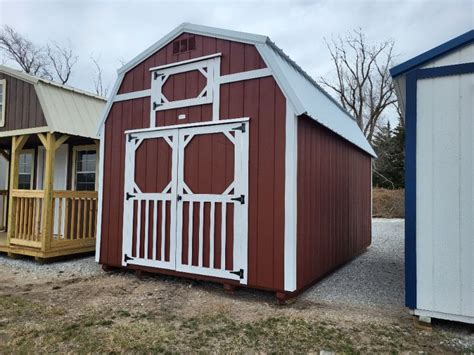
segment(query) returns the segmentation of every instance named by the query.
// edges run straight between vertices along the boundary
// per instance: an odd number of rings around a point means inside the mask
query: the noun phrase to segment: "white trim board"
[[[466,316],[448,313],[424,310],[419,309],[415,309],[412,313],[417,316],[430,317],[430,318],[441,319],[452,321],[462,322],[465,323],[474,324],[474,317],[470,316]]]
[[[113,102],[117,102],[130,100],[140,98],[146,97],[150,97],[151,95],[151,89],[146,89],[146,90],[127,92],[129,93],[120,94],[116,95],[113,99]]]
[[[167,64],[160,66],[150,68],[149,71],[157,71],[174,67],[186,64],[202,61],[222,56],[221,52],[213,54],[199,57],[187,60],[180,61]]]
[[[125,134],[149,132],[150,132],[180,128],[186,128],[193,127],[206,126],[222,124],[227,124],[234,123],[245,122],[249,121],[250,117],[241,117],[243,118],[228,119],[216,121],[207,121],[187,124],[183,124],[166,126],[155,127],[142,129],[128,130],[123,133]]]
[[[297,152],[298,148],[297,135],[297,130],[298,118],[292,105],[287,100],[286,109],[286,123],[285,134],[286,138],[285,149],[285,207],[284,240],[284,287],[285,291],[292,292],[297,289],[297,159],[298,161]]]
[[[271,76],[272,74],[271,70],[267,67],[267,68],[260,69],[230,74],[222,76],[221,75],[219,79],[218,78],[219,84],[225,84],[234,82],[247,80]]]
[[[99,184],[98,193],[98,205],[96,241],[95,260],[98,264],[100,261],[100,257],[101,235],[102,228],[103,196],[103,189],[104,181],[103,183],[104,169],[104,164],[105,136],[104,131],[106,126],[102,126],[101,131],[99,134],[100,138],[99,153],[99,176],[98,180]]]

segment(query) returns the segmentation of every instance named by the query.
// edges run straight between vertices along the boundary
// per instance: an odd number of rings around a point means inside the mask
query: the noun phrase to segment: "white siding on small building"
[[[474,74],[461,75],[417,80],[417,187],[417,212],[416,230],[417,256],[417,309],[456,315],[464,317],[474,317],[474,210],[473,178],[474,174],[474,122]],[[435,61],[438,65],[458,64],[467,54],[474,52],[474,45]]]
[[[450,53],[440,58],[434,60],[422,67],[425,68],[432,68],[436,67],[461,64],[471,62],[474,60],[474,43],[473,43]]]

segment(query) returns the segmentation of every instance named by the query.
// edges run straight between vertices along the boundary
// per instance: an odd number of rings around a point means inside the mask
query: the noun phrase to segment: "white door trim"
[[[126,131],[126,145],[124,203],[123,245],[122,256],[131,255],[132,250],[133,228],[141,229],[140,222],[133,226],[133,205],[135,200],[144,201],[147,211],[150,201],[163,200],[171,201],[170,250],[170,262],[165,262],[136,258],[129,260],[122,259],[122,266],[129,264],[176,270],[182,272],[235,280],[247,285],[248,273],[248,208],[249,198],[248,194],[249,118],[231,119],[233,120],[212,121],[147,129]],[[243,276],[233,274],[228,270],[216,269],[181,264],[182,244],[182,220],[183,214],[182,207],[183,203],[178,201],[178,193],[184,201],[197,201],[201,198],[204,202],[196,203],[195,207],[203,209],[204,203],[210,203],[213,211],[216,203],[226,202],[225,206],[230,203],[234,203],[234,240],[233,253],[234,269],[243,269]],[[184,172],[184,148],[189,140],[184,137],[223,132],[234,145],[234,172],[233,193],[225,195],[195,194],[184,195],[186,186],[183,180]],[[143,193],[136,188],[135,179],[135,151],[145,139],[159,138],[172,137],[172,141],[167,140],[173,147],[172,170],[172,193]],[[229,200],[241,195],[245,196],[245,201],[242,205],[239,201]],[[133,198],[127,199],[127,192],[134,194]],[[230,131],[235,131],[234,136],[228,137]],[[239,122],[243,131],[237,130]],[[232,189],[227,188],[225,193],[229,193]]]

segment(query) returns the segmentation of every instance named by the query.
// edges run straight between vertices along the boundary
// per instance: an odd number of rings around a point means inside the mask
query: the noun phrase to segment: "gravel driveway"
[[[301,298],[318,302],[325,301],[346,303],[350,304],[382,306],[396,308],[404,307],[404,219],[373,219],[373,235],[372,244],[366,252],[327,277],[304,293]]]

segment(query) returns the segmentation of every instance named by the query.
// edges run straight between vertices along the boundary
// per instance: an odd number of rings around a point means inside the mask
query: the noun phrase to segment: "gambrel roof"
[[[112,91],[112,96],[108,102],[103,117],[101,127],[107,117],[113,102],[113,98],[117,93],[125,74],[130,70],[152,55],[183,33],[189,33],[256,45],[255,46],[283,92],[294,108],[296,115],[306,115],[374,157],[375,153],[353,117],[333,98],[325,91],[304,71],[266,36],[228,30],[187,23],[183,23],[118,70],[118,78]]]
[[[88,92],[77,89],[15,70],[6,66],[0,65],[0,72],[18,79],[29,83],[33,85],[47,122],[49,131],[79,136],[93,138],[98,138],[96,129],[101,117],[107,99]]]

